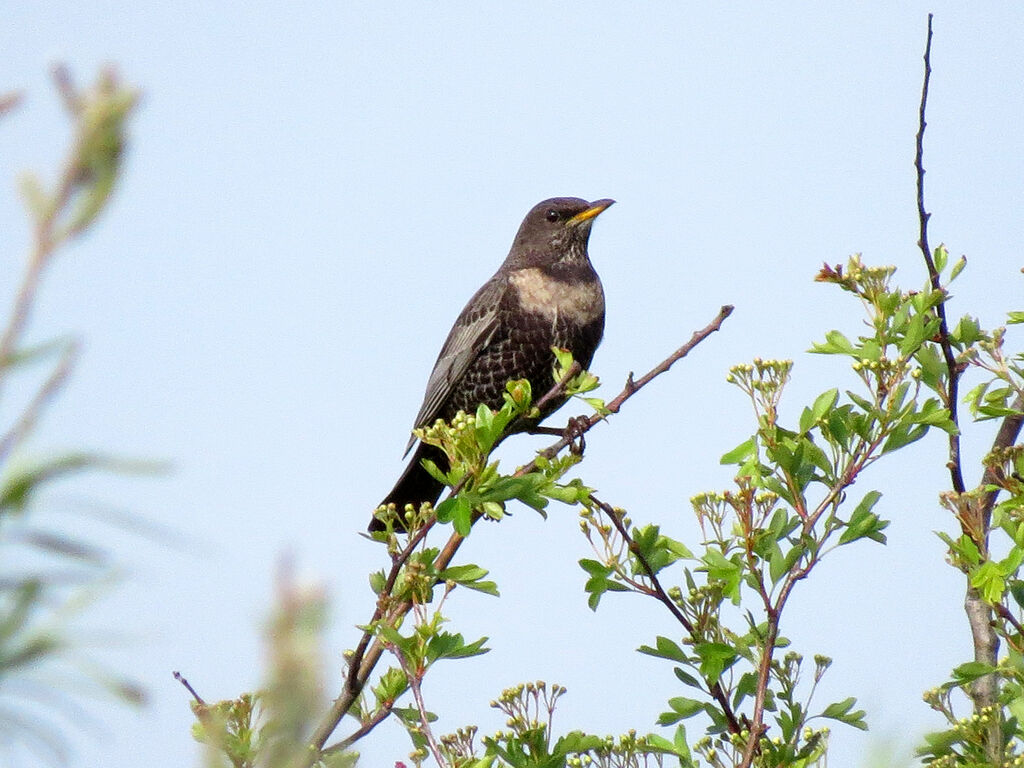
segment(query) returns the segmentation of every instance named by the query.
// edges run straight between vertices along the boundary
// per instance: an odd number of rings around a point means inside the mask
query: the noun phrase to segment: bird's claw
[[[589,425],[589,419],[585,416],[578,416],[570,418],[563,432],[563,439],[567,440],[570,453],[574,455],[581,456],[585,449],[585,433]]]

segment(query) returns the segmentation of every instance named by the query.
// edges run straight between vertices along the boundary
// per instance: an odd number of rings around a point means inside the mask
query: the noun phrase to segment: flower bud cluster
[[[901,374],[910,372],[913,367],[912,363],[908,360],[892,360],[885,356],[882,356],[878,359],[860,358],[852,363],[853,370],[860,372],[867,372],[884,375]],[[918,372],[917,376],[921,376]]]
[[[785,360],[754,358],[753,364],[739,364],[731,367],[726,382],[735,384],[745,391],[771,391],[779,388],[787,382],[793,367],[793,360]]]

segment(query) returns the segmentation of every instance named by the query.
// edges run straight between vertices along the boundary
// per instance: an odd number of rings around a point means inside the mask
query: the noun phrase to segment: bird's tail
[[[394,503],[399,513],[399,518],[395,525],[396,529],[404,530],[401,519],[401,514],[406,504],[412,504],[417,508],[423,502],[435,503],[439,497],[444,486],[424,469],[421,462],[425,458],[431,460],[443,470],[447,470],[447,461],[445,455],[438,448],[420,443],[416,448],[410,461],[392,490],[380,504],[385,505]],[[371,532],[383,530],[385,525],[374,517],[367,528]]]

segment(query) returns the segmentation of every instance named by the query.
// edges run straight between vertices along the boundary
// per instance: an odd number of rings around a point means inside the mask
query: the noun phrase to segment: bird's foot
[[[577,416],[570,418],[562,433],[562,437],[568,441],[570,453],[574,455],[581,456],[585,449],[585,433],[589,425],[589,419],[585,416]]]

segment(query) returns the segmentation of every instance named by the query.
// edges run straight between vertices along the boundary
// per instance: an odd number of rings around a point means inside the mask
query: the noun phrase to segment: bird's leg
[[[527,432],[534,435],[539,434],[564,438],[569,444],[570,453],[581,456],[585,448],[584,434],[589,426],[589,419],[585,416],[577,416],[569,419],[565,427],[561,428],[538,425],[532,426]]]

